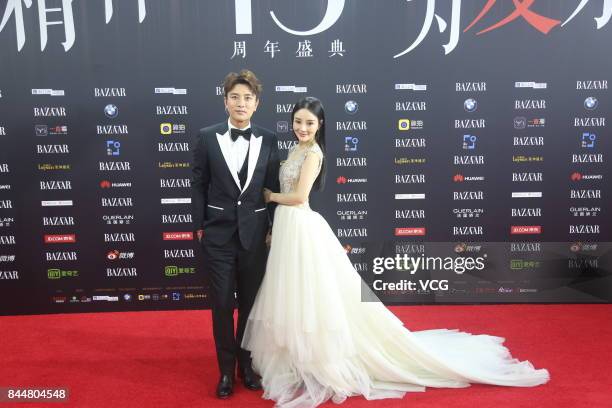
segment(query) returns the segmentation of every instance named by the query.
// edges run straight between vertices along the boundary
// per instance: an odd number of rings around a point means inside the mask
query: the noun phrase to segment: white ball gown
[[[547,369],[535,369],[529,361],[517,361],[503,345],[504,338],[443,329],[412,332],[380,302],[361,302],[362,279],[353,267],[344,249],[323,217],[310,209],[307,203],[300,206],[279,205],[275,212],[271,246],[265,275],[248,320],[242,346],[251,351],[254,370],[261,375],[265,398],[274,400],[281,407],[314,407],[330,399],[338,403],[350,396],[362,395],[367,399],[402,398],[406,392],[424,391],[426,387],[468,387],[471,382],[509,386],[530,387],[546,383],[550,377]],[[293,192],[298,181],[302,164],[307,154],[316,154],[321,160],[322,154],[318,144],[306,149],[296,146],[280,169],[281,193]]]

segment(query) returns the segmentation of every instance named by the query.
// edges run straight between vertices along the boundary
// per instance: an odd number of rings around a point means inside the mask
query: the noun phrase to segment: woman
[[[365,286],[326,221],[309,207],[308,199],[311,188],[320,189],[324,185],[325,163],[325,121],[323,108],[319,99],[308,97],[302,99],[294,106],[292,114],[293,127],[298,143],[290,152],[280,171],[281,193],[264,191],[265,199],[279,204],[275,213],[271,248],[264,278],[248,320],[242,346],[251,351],[254,369],[261,374],[265,398],[275,400],[280,407],[315,406],[331,399],[338,404],[350,396],[362,394],[366,399],[401,398],[408,391],[424,391],[425,387],[468,387],[470,382],[512,386],[534,386],[548,382],[549,375],[546,369],[537,370],[527,361],[521,362],[513,358],[503,344],[504,338],[482,335],[475,335],[446,329],[411,332],[381,302],[361,302],[361,292]]]

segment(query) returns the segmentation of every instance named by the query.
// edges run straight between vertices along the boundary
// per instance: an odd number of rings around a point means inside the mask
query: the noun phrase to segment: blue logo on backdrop
[[[107,155],[110,156],[119,156],[120,154],[120,147],[121,145],[119,141],[107,140],[106,143]]]
[[[585,131],[582,135],[581,140],[581,146],[584,148],[594,148],[595,142],[597,138],[596,134],[589,133]]]
[[[474,135],[464,135],[463,138],[463,143],[462,145],[463,149],[472,150],[470,149],[475,149],[475,145],[478,138]]]
[[[346,137],[345,138],[345,151],[357,151],[357,147],[359,140],[357,137],[348,136]]]

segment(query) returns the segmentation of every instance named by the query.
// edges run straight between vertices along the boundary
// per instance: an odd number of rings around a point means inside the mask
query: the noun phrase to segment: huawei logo
[[[343,176],[339,176],[336,180],[337,184],[346,184],[348,180],[347,179],[347,178]]]
[[[457,174],[453,176],[453,181],[456,182],[462,182],[466,179],[465,178],[464,176],[460,174]]]
[[[111,186],[111,182],[107,180],[104,180],[100,182],[100,187],[103,188],[110,188]]]
[[[570,177],[572,181],[580,181],[582,179],[582,175],[580,173],[576,172],[573,172]]]

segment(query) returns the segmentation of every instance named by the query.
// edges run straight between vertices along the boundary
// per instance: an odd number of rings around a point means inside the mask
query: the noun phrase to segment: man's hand
[[[197,230],[196,233],[198,241],[201,243],[202,239],[204,235],[204,230],[200,229],[201,230]]]

